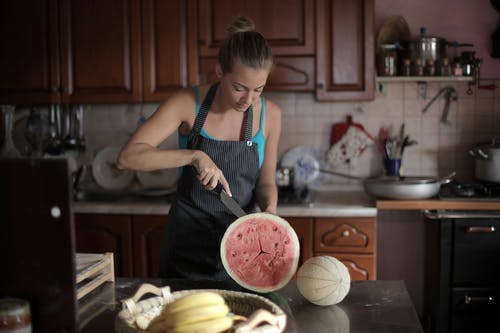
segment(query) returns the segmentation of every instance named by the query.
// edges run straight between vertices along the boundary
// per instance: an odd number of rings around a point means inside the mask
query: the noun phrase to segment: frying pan
[[[402,200],[418,200],[431,198],[438,194],[441,185],[451,182],[457,172],[453,172],[444,178],[438,179],[432,177],[406,176],[401,177],[397,176],[387,176],[367,178],[358,177],[321,169],[320,172],[326,173],[348,178],[362,181],[365,191],[372,196],[382,198]]]

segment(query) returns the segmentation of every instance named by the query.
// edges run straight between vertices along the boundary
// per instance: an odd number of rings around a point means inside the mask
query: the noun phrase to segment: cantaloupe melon
[[[332,305],[341,302],[348,293],[350,289],[350,276],[346,266],[336,258],[329,256],[317,256],[308,259],[299,269],[297,273],[297,286],[300,293],[309,301],[317,305]]]
[[[278,216],[266,213],[254,213],[239,218],[228,227],[222,239],[220,252],[223,264],[228,274],[242,287],[261,293],[271,292],[279,289],[289,282],[296,272],[300,251],[300,247],[297,235],[287,221]]]

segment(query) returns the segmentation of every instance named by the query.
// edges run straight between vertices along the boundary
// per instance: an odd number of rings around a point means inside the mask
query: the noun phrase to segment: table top
[[[320,306],[314,305],[304,299],[297,289],[296,282],[293,280],[281,290],[265,295],[277,303],[288,315],[287,325],[285,332],[289,333],[302,332],[323,332],[376,333],[423,332],[422,328],[403,281],[352,281],[350,292],[340,304],[329,306]],[[182,280],[145,279],[137,278],[118,278],[114,283],[108,282],[79,301],[78,324],[81,332],[113,332],[116,315],[121,309],[121,300],[131,297],[142,283],[151,283],[160,287],[168,285],[172,290],[214,288],[219,289],[225,288],[216,282],[197,282]]]

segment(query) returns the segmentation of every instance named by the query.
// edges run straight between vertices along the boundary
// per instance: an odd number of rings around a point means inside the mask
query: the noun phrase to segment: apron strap
[[[190,133],[190,138],[200,134],[201,130],[202,129],[209,111],[214,99],[219,83],[217,82],[211,86],[201,105],[200,110],[196,118],[192,129]],[[253,116],[253,108],[251,104],[246,111],[246,115],[244,137],[244,141],[246,141],[248,146],[252,145]]]

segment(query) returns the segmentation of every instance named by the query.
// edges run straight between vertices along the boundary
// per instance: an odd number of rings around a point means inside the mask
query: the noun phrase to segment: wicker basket
[[[184,296],[201,291],[210,291],[218,293],[224,298],[232,313],[249,318],[248,324],[243,323],[237,326],[246,326],[244,332],[252,332],[248,325],[254,327],[263,320],[267,322],[268,326],[272,326],[274,332],[282,332],[286,325],[287,318],[285,313],[279,306],[267,299],[261,296],[249,293],[217,289],[196,289],[171,292],[168,286],[160,288],[150,284],[142,284],[133,297],[122,301],[122,309],[118,314],[115,321],[115,330],[119,333],[137,333],[144,332],[135,326],[135,320],[138,315],[142,315],[151,318],[155,317],[160,314],[165,304],[168,304]],[[159,296],[149,298],[139,301],[146,293],[152,293]],[[235,327],[235,332],[238,332],[237,327]]]

